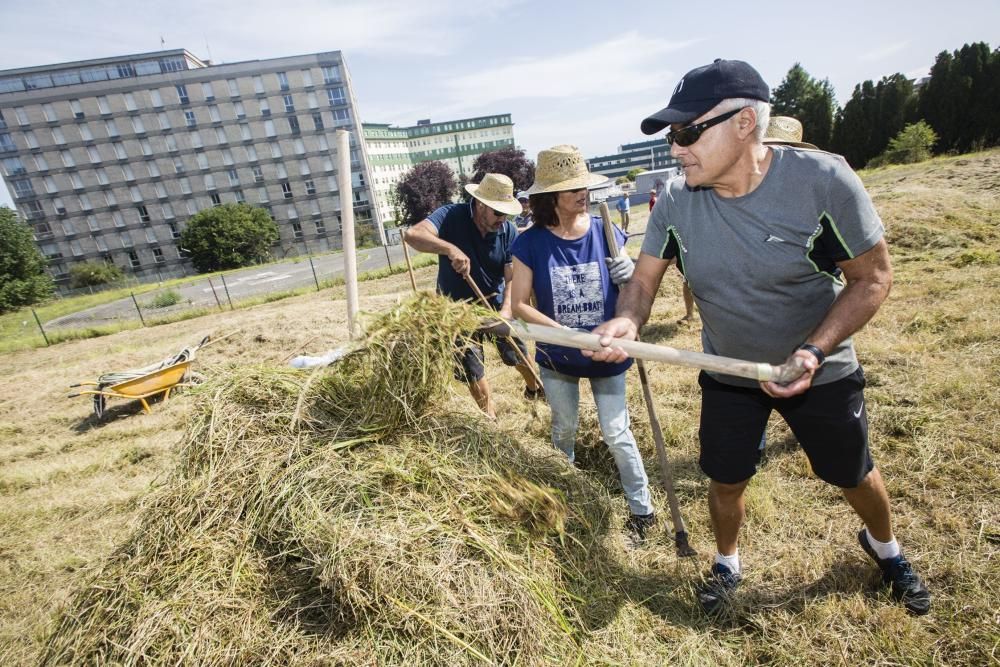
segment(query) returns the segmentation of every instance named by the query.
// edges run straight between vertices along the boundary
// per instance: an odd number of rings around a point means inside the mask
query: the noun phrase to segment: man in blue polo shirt
[[[516,236],[516,228],[506,217],[521,213],[521,206],[514,197],[512,180],[504,175],[487,173],[480,183],[464,186],[472,197],[468,203],[449,204],[439,208],[404,232],[404,240],[417,251],[439,254],[438,292],[456,300],[478,301],[466,280],[469,275],[503,319],[511,319],[510,294],[506,288],[512,277],[511,247]],[[519,357],[508,339],[493,337],[482,330],[472,334],[470,343],[462,346],[456,354],[462,372],[455,371],[457,379],[467,382],[473,397],[481,409],[493,419],[495,413],[490,387],[484,376],[482,340],[492,337],[504,364],[516,368],[526,381],[525,398],[542,398],[543,392],[530,368],[519,362]],[[519,339],[517,344],[523,354],[527,352]]]

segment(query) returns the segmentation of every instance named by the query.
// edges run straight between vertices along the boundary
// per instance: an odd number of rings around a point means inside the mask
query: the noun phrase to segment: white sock
[[[894,558],[900,554],[900,549],[897,541],[894,537],[888,542],[880,542],[873,537],[866,527],[866,537],[870,545],[880,559]]]
[[[741,573],[741,568],[739,558],[738,548],[732,555],[727,556],[717,552],[715,556],[715,563],[716,563],[726,566],[732,572],[737,574]]]

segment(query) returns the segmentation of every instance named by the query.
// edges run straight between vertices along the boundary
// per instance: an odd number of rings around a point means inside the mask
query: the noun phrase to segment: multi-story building
[[[395,217],[389,197],[392,188],[403,174],[418,163],[434,160],[442,161],[449,166],[458,178],[465,176],[471,177],[474,171],[472,166],[477,157],[484,152],[514,146],[513,127],[510,114],[495,115],[433,123],[428,120],[420,120],[415,126],[399,128],[387,124],[363,123],[364,137],[372,169],[371,174],[377,210],[382,220],[389,220]]]
[[[625,175],[632,169],[641,168],[649,171],[681,166],[679,161],[670,156],[670,146],[661,139],[657,139],[628,144],[619,146],[619,152],[611,155],[594,157],[587,160],[589,168],[592,172],[602,174],[613,179]]]
[[[377,215],[373,221],[367,159],[350,78],[339,52],[212,65],[181,49],[0,71],[0,165],[17,208],[28,221],[57,281],[65,281],[71,263],[94,259],[112,261],[144,278],[180,275],[191,271],[178,241],[186,220],[202,209],[228,202],[244,202],[268,208],[281,231],[277,256],[339,248],[341,203],[337,183],[335,132],[339,127],[351,131],[352,202],[357,223],[381,225]]]

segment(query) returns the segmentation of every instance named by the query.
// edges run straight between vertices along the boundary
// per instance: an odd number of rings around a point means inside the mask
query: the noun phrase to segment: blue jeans
[[[603,438],[615,460],[629,507],[633,514],[643,515],[652,513],[654,509],[650,497],[649,486],[642,459],[630,426],[625,393],[625,372],[612,377],[589,378]],[[552,415],[552,441],[554,446],[565,454],[573,463],[576,434],[579,422],[579,378],[565,375],[541,366],[540,372],[546,396]]]

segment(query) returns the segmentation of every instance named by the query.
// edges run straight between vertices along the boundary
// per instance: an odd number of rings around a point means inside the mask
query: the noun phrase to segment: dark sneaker
[[[915,615],[923,615],[928,613],[932,596],[901,552],[897,557],[886,559],[880,559],[868,541],[866,529],[862,528],[858,535],[859,543],[867,554],[874,560],[881,570],[883,584],[891,586],[891,597],[901,602],[908,611]]]
[[[545,401],[545,395],[543,386],[533,390],[527,387],[526,387],[524,391],[524,397],[529,400],[538,400]]]
[[[655,513],[650,513],[645,515],[630,514],[629,518],[626,520],[624,528],[627,536],[631,542],[633,547],[637,548],[645,543],[646,537],[650,530],[655,526],[656,520]]]
[[[739,573],[734,573],[728,566],[718,563],[714,563],[706,581],[696,589],[698,600],[704,612],[709,615],[714,615],[720,612],[734,593],[742,578]]]

